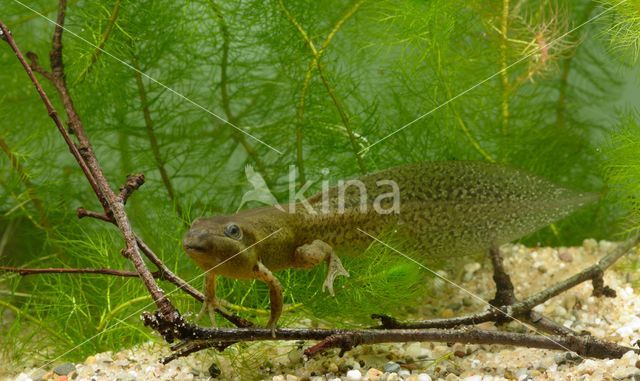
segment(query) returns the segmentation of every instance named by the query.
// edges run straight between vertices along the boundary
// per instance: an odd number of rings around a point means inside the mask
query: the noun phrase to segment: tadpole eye
[[[239,240],[242,238],[242,232],[240,228],[237,224],[233,223],[231,223],[226,226],[224,230],[224,234],[229,237],[234,239]]]

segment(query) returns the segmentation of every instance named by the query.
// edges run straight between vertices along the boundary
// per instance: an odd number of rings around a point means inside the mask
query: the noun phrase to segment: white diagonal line
[[[137,72],[163,88],[169,91],[175,95],[216,118],[225,124],[227,124],[243,134],[262,144],[281,155],[284,153],[260,139],[213,112],[182,94],[157,80],[119,58],[94,44],[70,30],[60,25],[55,21],[47,17],[36,10],[17,0],[12,0],[17,3],[53,24],[61,28],[66,32],[70,34],[98,50],[124,65],[130,69]]]
[[[99,336],[113,329],[123,322],[143,311],[145,309],[156,304],[154,303],[149,303],[135,312],[122,319],[121,319],[108,329],[106,329],[92,336],[48,362],[38,368],[39,369],[43,369],[54,362],[83,345]],[[221,262],[215,266],[190,280],[185,283],[190,284],[223,264],[231,260],[246,251],[279,232],[283,228],[280,228],[261,239]],[[176,288],[176,289],[165,294],[165,298],[181,289],[182,288]]]
[[[534,327],[506,313],[500,309],[493,306],[481,297],[434,271],[418,261],[403,253],[372,235],[359,228],[356,229],[362,233],[395,252],[401,255],[431,273],[435,276],[443,280],[490,307],[495,309],[504,316],[517,322],[536,333],[546,338],[550,341],[569,352],[576,352],[568,348],[557,342],[547,335],[541,332]],[[582,360],[586,360],[582,356],[576,353]]]
[[[359,151],[359,155],[368,150],[372,147],[384,141],[438,110],[443,107],[489,81],[503,72],[516,65],[533,55],[544,49],[556,43],[565,37],[612,10],[621,4],[626,2],[628,0],[623,0],[618,3],[608,8],[602,12],[582,23],[548,43],[538,47],[528,54],[517,60],[511,64],[463,91],[427,112],[421,115],[415,119]]]

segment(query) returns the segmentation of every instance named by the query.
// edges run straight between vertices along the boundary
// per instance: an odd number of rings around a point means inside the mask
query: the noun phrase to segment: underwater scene
[[[640,0],[297,0],[242,1],[96,0],[5,0],[0,11],[0,380],[265,380],[280,381],[625,380],[640,379],[640,260],[638,256],[640,209]]]

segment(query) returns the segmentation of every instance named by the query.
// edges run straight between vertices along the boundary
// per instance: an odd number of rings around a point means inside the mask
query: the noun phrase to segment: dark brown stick
[[[489,250],[489,256],[491,260],[493,268],[493,279],[496,286],[495,298],[488,302],[492,305],[497,307],[511,305],[516,302],[514,287],[510,277],[506,271],[503,264],[503,260],[498,247],[492,246]]]
[[[504,267],[504,262],[498,247],[492,246],[489,250],[489,256],[491,260],[493,269],[493,279],[496,286],[496,291],[494,299],[490,300],[489,304],[504,311],[506,306],[510,306],[518,302],[518,300],[515,295],[515,289],[509,275]],[[577,333],[555,322],[549,318],[539,313],[533,311],[529,311],[521,316],[517,316],[544,332],[556,335],[577,335]],[[495,323],[498,325],[508,322],[513,318],[509,315],[503,315],[496,318]]]
[[[193,348],[202,349],[206,347],[219,346],[228,342],[243,341],[258,341],[277,340],[282,341],[305,340],[317,340],[322,342],[306,350],[304,354],[311,356],[329,348],[340,347],[343,351],[348,350],[357,345],[396,342],[426,341],[431,342],[453,342],[473,344],[493,344],[523,346],[531,348],[536,348],[574,351],[582,356],[600,358],[618,358],[628,351],[640,352],[640,349],[622,346],[589,336],[553,336],[549,337],[527,334],[489,330],[467,327],[456,329],[399,329],[379,330],[375,329],[353,330],[327,329],[278,329],[274,339],[269,328],[201,328],[185,322],[178,325],[165,321],[161,315],[145,313],[142,318],[145,323],[159,332],[170,342],[181,337],[186,339],[174,347],[177,351],[166,361],[195,352]]]
[[[40,84],[37,80],[30,66],[25,60],[23,56],[5,25],[0,20],[0,29],[3,33],[4,39],[11,47],[20,62],[24,68],[31,81],[34,85],[44,104],[50,117],[63,137],[71,153],[79,164],[96,195],[100,198],[102,197],[101,192],[90,171],[83,159],[78,149],[72,141],[57,113]]]

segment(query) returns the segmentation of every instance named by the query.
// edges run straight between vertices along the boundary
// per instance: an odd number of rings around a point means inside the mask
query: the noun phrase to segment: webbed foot
[[[227,303],[222,299],[217,298],[216,293],[216,275],[211,272],[206,273],[204,293],[204,301],[201,309],[196,317],[196,321],[200,321],[206,313],[209,317],[214,328],[216,325],[216,318],[215,320],[216,309],[225,313],[228,313],[220,303]]]
[[[321,240],[315,240],[310,244],[306,244],[301,246],[296,249],[296,254],[294,266],[301,268],[310,268],[320,264],[323,260],[327,262],[328,266],[327,275],[323,284],[323,291],[326,290],[334,297],[334,291],[333,284],[337,276],[344,276],[349,277],[349,274],[342,264],[338,256],[333,252],[333,248],[328,244]]]
[[[326,290],[328,291],[330,295],[335,296],[333,285],[334,281],[337,276],[343,276],[348,277],[350,276],[348,272],[344,267],[341,262],[338,256],[332,253],[327,257],[328,268],[327,275],[323,284],[323,291]]]

